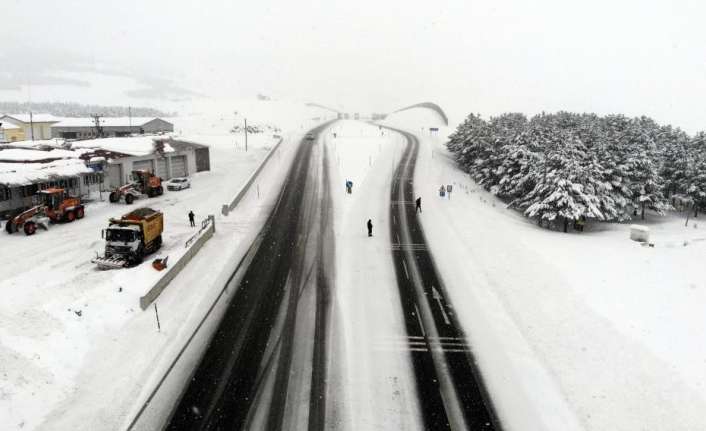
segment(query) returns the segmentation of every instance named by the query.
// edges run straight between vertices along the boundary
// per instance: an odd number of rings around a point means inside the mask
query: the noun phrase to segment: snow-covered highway
[[[236,275],[238,283],[229,307],[224,316],[168,425],[168,429],[282,429],[286,426],[297,428],[323,429],[325,413],[326,342],[328,335],[328,322],[330,278],[328,261],[332,258],[329,193],[323,142],[305,138],[299,144],[299,148],[272,213],[250,251],[249,265],[240,276]],[[317,137],[323,126],[311,132]],[[309,405],[308,409],[301,409],[302,402]]]
[[[393,179],[390,201],[392,248],[408,340],[407,346],[413,363],[424,424],[427,429],[441,430],[446,429],[456,430],[463,429],[500,429],[494,416],[492,404],[479,371],[474,365],[471,349],[455,314],[455,309],[447,295],[444,284],[439,277],[420,222],[417,217],[424,209],[415,207],[414,173],[420,145],[417,138],[408,132],[396,131],[404,135],[407,144]]]
[[[314,139],[303,139],[273,211],[251,250],[247,268],[233,275],[235,294],[169,422],[168,429],[328,429],[351,429],[395,423],[403,429],[499,429],[478,371],[474,368],[471,352],[435,268],[414,210],[412,181],[419,145],[414,135],[354,122],[343,122],[313,130]],[[376,215],[377,235],[366,238],[359,224],[341,223],[362,209]],[[347,170],[346,180],[355,180],[355,192],[332,198],[331,191],[339,183],[343,168]],[[370,279],[349,283],[360,263],[370,268]],[[368,298],[352,295],[348,289],[363,290],[371,280],[376,291]],[[350,249],[373,245],[376,252],[350,258]],[[380,297],[388,298],[374,315],[370,305]],[[359,128],[358,141],[346,137]],[[399,149],[403,149],[398,160],[388,159]],[[368,150],[367,170],[361,154]],[[363,364],[378,363],[375,372]],[[383,392],[371,393],[371,386],[381,388]],[[361,311],[373,325],[365,325]],[[366,399],[371,403],[365,408],[360,404]],[[390,400],[385,392],[398,394]],[[357,343],[374,346],[362,349]],[[396,316],[386,322],[383,316]],[[339,251],[345,258],[335,258]]]

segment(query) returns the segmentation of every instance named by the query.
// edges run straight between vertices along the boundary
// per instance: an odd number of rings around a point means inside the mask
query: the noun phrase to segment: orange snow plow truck
[[[84,207],[79,197],[70,197],[63,188],[50,188],[39,192],[38,191],[39,203],[33,207],[15,216],[7,222],[5,228],[7,232],[11,234],[21,229],[28,235],[33,235],[39,226],[47,230],[50,223],[71,222],[84,217]]]
[[[145,256],[158,250],[162,246],[163,218],[163,213],[144,206],[124,215],[119,219],[110,218],[108,228],[102,231],[102,236],[105,240],[105,249],[103,257],[97,257],[91,261],[101,269],[113,269],[129,267],[139,265],[143,260]]]
[[[132,181],[127,184],[117,188],[110,193],[109,200],[112,203],[120,202],[121,198],[128,205],[132,204],[135,200],[145,195],[149,197],[161,196],[164,192],[162,184],[162,179],[145,170],[134,170],[131,175]]]

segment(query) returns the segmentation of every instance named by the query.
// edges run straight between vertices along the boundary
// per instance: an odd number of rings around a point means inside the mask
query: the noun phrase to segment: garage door
[[[122,168],[121,170],[122,165],[118,164],[112,164],[108,166],[108,184],[109,188],[117,188],[123,184],[122,179]]]
[[[182,177],[187,176],[186,161],[186,156],[175,156],[170,158],[171,164],[171,171],[172,177]]]
[[[154,172],[153,165],[153,161],[151,160],[144,160],[140,161],[134,161],[133,164],[133,170],[146,170],[150,172]]]
[[[209,148],[199,148],[195,150],[196,160],[196,168],[197,172],[208,171],[210,170],[210,165]]]
[[[164,179],[168,179],[170,178],[168,174],[167,165],[167,159],[165,158],[161,158],[156,160],[156,175]]]

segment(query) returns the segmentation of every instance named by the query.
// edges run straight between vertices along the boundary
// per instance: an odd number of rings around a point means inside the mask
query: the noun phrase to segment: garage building
[[[174,128],[173,124],[160,118],[152,117],[99,117],[99,126],[103,137],[123,137],[138,134],[152,134],[168,132],[172,132]],[[94,118],[65,118],[51,126],[51,138],[76,139],[93,139],[99,137],[98,129]]]
[[[87,162],[92,159],[101,158],[105,160],[105,168],[106,187],[115,188],[128,183],[132,170],[146,170],[151,172],[165,180],[177,177],[189,176],[195,173],[210,170],[210,155],[208,146],[189,141],[151,136],[138,137],[110,138],[72,142],[72,148],[92,149],[92,151],[83,155]]]

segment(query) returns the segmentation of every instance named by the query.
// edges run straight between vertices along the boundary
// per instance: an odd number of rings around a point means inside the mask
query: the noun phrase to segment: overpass
[[[440,106],[435,103],[431,102],[422,102],[402,108],[392,112],[392,114],[412,109],[419,108],[428,109],[434,111],[440,118],[444,123],[447,127],[449,123],[448,117]]]

